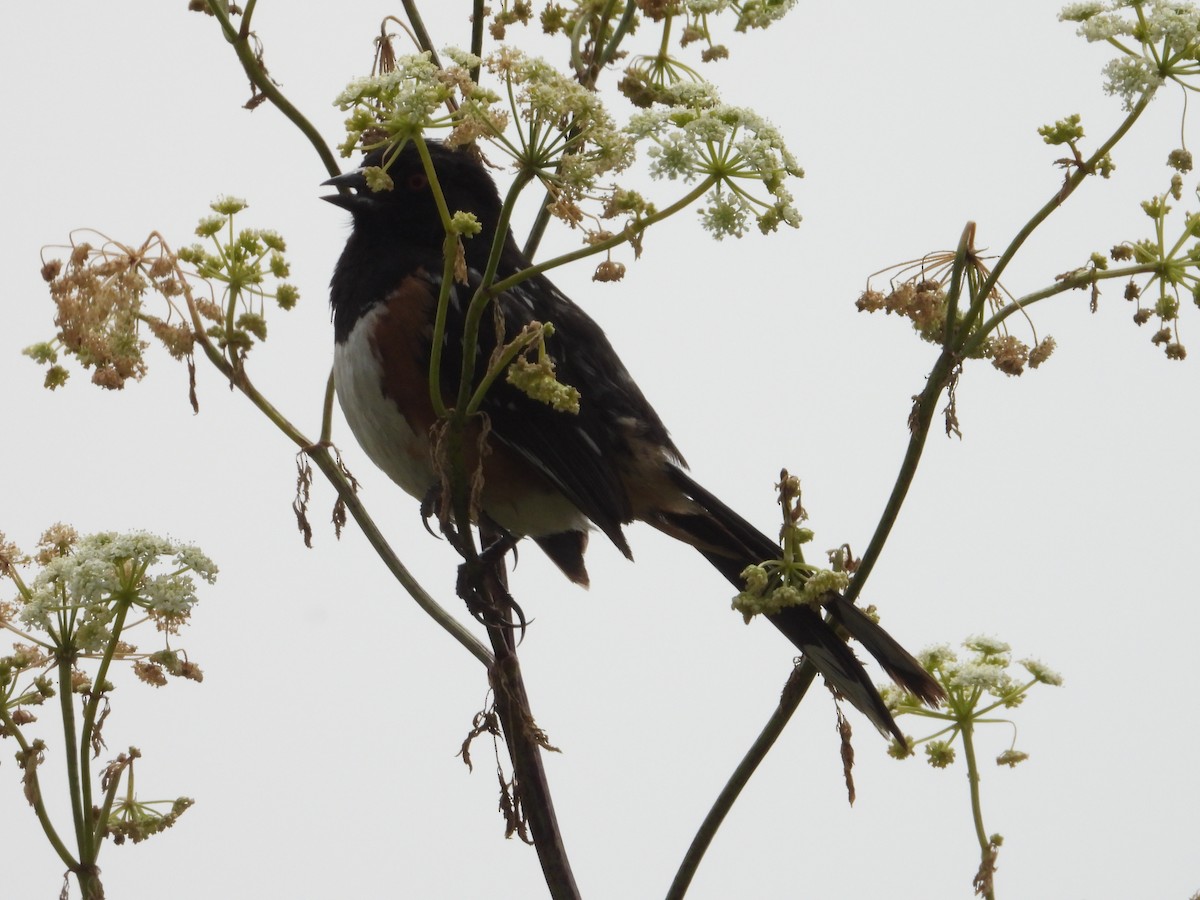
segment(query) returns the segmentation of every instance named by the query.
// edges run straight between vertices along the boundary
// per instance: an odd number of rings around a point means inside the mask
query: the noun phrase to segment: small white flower
[[[1059,15],[1059,21],[1074,21],[1081,22],[1100,14],[1104,9],[1104,4],[1100,2],[1079,2],[1069,4],[1062,9]]]
[[[694,15],[709,15],[718,13],[724,11],[730,4],[730,0],[686,0],[686,7],[689,12]]]
[[[795,4],[796,0],[744,0],[740,5],[740,13],[736,31],[744,31],[748,28],[766,28],[773,24],[789,12]]]
[[[949,681],[952,686],[961,687],[980,688],[994,694],[999,694],[1011,683],[1003,665],[974,661],[968,661],[957,666],[951,674]]]
[[[1035,659],[1025,659],[1020,662],[1030,673],[1036,680],[1042,683],[1057,686],[1061,686],[1063,682],[1062,675],[1051,669],[1040,661]]]
[[[751,215],[764,233],[774,230],[781,222],[795,227],[801,219],[792,204],[792,196],[783,184],[788,176],[802,177],[803,172],[786,147],[778,130],[752,110],[720,103],[712,87],[679,89],[676,105],[634,113],[625,129],[635,140],[652,142],[647,152],[652,177],[692,181],[698,178],[716,178],[716,184],[700,214],[705,228],[718,238],[744,235]],[[768,196],[755,196],[748,184],[757,181]]]
[[[731,202],[728,194],[722,193],[714,198],[712,205],[701,209],[700,213],[703,227],[719,240],[727,236],[741,238],[747,230],[747,210],[741,202]]]
[[[1146,92],[1154,91],[1165,82],[1164,77],[1154,70],[1151,62],[1143,58],[1122,57],[1110,61],[1103,69],[1105,80],[1104,91],[1121,97],[1126,110],[1131,110],[1137,97]]]
[[[140,593],[145,599],[145,606],[152,612],[169,617],[176,617],[188,614],[197,600],[194,590],[194,583],[188,575],[160,575],[149,579],[143,584]]]
[[[994,638],[983,635],[974,635],[967,638],[964,642],[965,647],[976,652],[989,656],[994,656],[1010,652],[1011,648],[1009,644]]]
[[[181,565],[190,569],[209,584],[214,583],[219,570],[215,563],[195,545],[180,545],[176,548],[175,559]]]
[[[943,668],[949,663],[957,661],[957,653],[947,644],[940,644],[926,648],[917,654],[917,658],[923,668],[930,671]]]

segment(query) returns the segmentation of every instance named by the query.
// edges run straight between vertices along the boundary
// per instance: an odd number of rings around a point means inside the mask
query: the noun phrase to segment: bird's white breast
[[[360,317],[344,343],[335,345],[334,372],[336,393],[349,427],[370,459],[409,494],[422,500],[436,481],[430,460],[427,434],[415,434],[392,400],[383,393],[382,362],[371,339],[377,319],[388,310],[382,305]]]

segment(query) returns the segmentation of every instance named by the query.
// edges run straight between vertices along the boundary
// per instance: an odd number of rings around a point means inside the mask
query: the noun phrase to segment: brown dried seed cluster
[[[1023,373],[1025,365],[1029,362],[1030,351],[1027,345],[1013,335],[1004,335],[993,339],[989,344],[987,355],[992,361],[994,367],[1010,376],[1017,376]]]
[[[870,289],[863,292],[855,304],[860,311],[873,312],[883,308],[888,314],[896,314],[910,319],[918,331],[924,336],[933,339],[944,325],[946,304],[944,291],[938,281],[927,279],[911,279],[896,286],[886,295],[879,291]]]
[[[598,265],[593,275],[593,280],[603,282],[611,282],[621,280],[625,274],[626,268],[622,263],[611,260],[607,260]]]
[[[177,360],[191,352],[194,336],[188,324],[171,324],[143,311],[143,297],[151,289],[168,298],[182,294],[174,258],[166,253],[147,259],[148,244],[137,250],[109,242],[99,249],[84,241],[72,246],[67,263],[55,259],[44,264],[41,271],[56,307],[57,341],[87,369],[93,369],[92,382],[107,389],[121,389],[129,379],[140,380],[148,370],[142,353],[148,345],[140,336],[140,327],[144,323]],[[56,386],[66,379],[65,369],[60,371],[58,378],[47,380],[47,386]]]
[[[140,379],[146,370],[141,351],[148,345],[138,337],[138,313],[148,284],[132,255],[94,254],[90,244],[82,243],[74,247],[65,268],[58,267],[50,282],[51,297],[57,308],[55,322],[59,329],[58,339],[67,351],[75,355],[84,367],[94,369],[92,383],[111,389],[121,388],[129,378]],[[43,270],[43,278],[54,269],[47,265]]]

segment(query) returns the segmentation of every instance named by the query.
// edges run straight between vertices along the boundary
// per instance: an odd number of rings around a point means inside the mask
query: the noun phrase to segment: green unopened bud
[[[941,769],[947,767],[953,763],[956,754],[954,748],[947,741],[932,741],[926,745],[925,750],[929,764],[933,767]]]
[[[380,167],[376,166],[371,166],[363,169],[362,174],[369,190],[373,192],[390,191],[394,189],[394,183],[390,175]]]
[[[212,237],[221,231],[226,221],[224,217],[220,216],[206,216],[200,220],[195,230],[196,234],[201,237]],[[184,258],[182,250],[179,258]]]
[[[1160,219],[1166,216],[1170,212],[1171,206],[1167,205],[1163,196],[1157,196],[1141,203],[1141,207],[1148,216],[1154,219]]]
[[[277,289],[275,295],[276,301],[282,310],[291,310],[297,304],[299,297],[299,293],[297,288],[291,284],[283,283]]]
[[[1080,122],[1080,114],[1072,114],[1065,119],[1059,120],[1052,125],[1046,125],[1038,128],[1038,134],[1042,136],[1045,143],[1053,145],[1068,144],[1078,140],[1084,137],[1084,130]]]
[[[469,237],[480,233],[482,226],[475,215],[473,213],[459,210],[455,212],[451,218],[451,231],[456,234]]]

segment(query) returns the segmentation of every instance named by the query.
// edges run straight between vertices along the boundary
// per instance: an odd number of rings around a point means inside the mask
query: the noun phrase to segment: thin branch
[[[441,63],[434,45],[421,17],[415,0],[402,0],[406,15],[415,34],[420,49],[430,53],[430,60],[436,67],[441,68]]]
[[[243,370],[237,371],[208,337],[185,278],[180,274],[180,283],[185,285],[185,297],[197,343],[214,367],[228,378],[264,415],[314,462],[334,488],[368,541],[395,578],[425,612],[484,665],[491,666],[494,657],[464,626],[432,598],[400,560],[378,528],[333,457],[327,444],[313,442],[297,428],[258,392]],[[331,411],[327,391],[325,401],[325,415]]]
[[[999,281],[1001,275],[1024,242],[1079,186],[1089,176],[1094,174],[1096,166],[1129,131],[1147,107],[1153,95],[1152,90],[1144,93],[1115,131],[1089,158],[1082,166],[1078,166],[1065,181],[1062,187],[1041,207],[1012,240],[992,269],[974,302],[967,318],[968,322],[974,319]]]
[[[31,805],[52,847],[69,870],[74,871],[78,864],[53,825],[46,808],[35,764],[29,758],[35,751],[26,739],[19,726],[12,719],[5,705],[0,702],[0,725],[4,726],[6,734],[14,738],[26,758],[26,766],[23,777],[30,779],[34,799]]]
[[[967,333],[956,334],[948,323],[944,338],[945,344],[927,379],[924,390],[915,398],[910,440],[895,483],[880,520],[844,597],[851,602],[857,599],[890,534],[917,471],[940,396],[951,381],[970,337]],[[667,900],[682,900],[703,856],[734,802],[792,717],[816,675],[816,669],[806,661],[792,675],[772,716],[721,792],[693,840],[668,893]],[[1065,200],[1132,126],[1151,99],[1145,94],[1106,142],[1022,228],[973,298],[965,320],[968,329],[997,283],[999,275],[1031,233]],[[985,329],[975,329],[976,338],[1027,304],[1090,282],[1098,275],[1090,271],[1019,300],[989,319]],[[961,237],[953,268],[952,292],[955,305],[968,255],[974,252],[971,243],[975,227],[969,222]],[[1102,276],[1110,278],[1154,269],[1140,266],[1117,272],[1105,272]]]
[[[693,839],[666,896],[666,900],[683,900],[702,859],[721,825],[747,783],[780,736],[806,694],[817,673],[816,667],[806,660],[799,666],[794,668],[783,690],[776,709],[721,791]]]
[[[514,792],[519,801],[519,811],[526,815],[546,882],[553,900],[580,900],[581,895],[574,879],[559,826],[542,760],[542,750],[533,730],[535,726],[515,647],[514,628],[508,624],[488,629],[497,661],[489,674],[513,768]]]
[[[251,45],[249,25],[253,13],[254,3],[248,3],[243,17],[241,30],[234,28],[227,14],[218,0],[207,0],[209,10],[220,24],[223,35],[232,46],[247,76],[258,91],[262,94],[302,132],[315,149],[330,175],[339,175],[340,167],[335,157],[318,130],[281,92],[264,70],[261,62]]]

